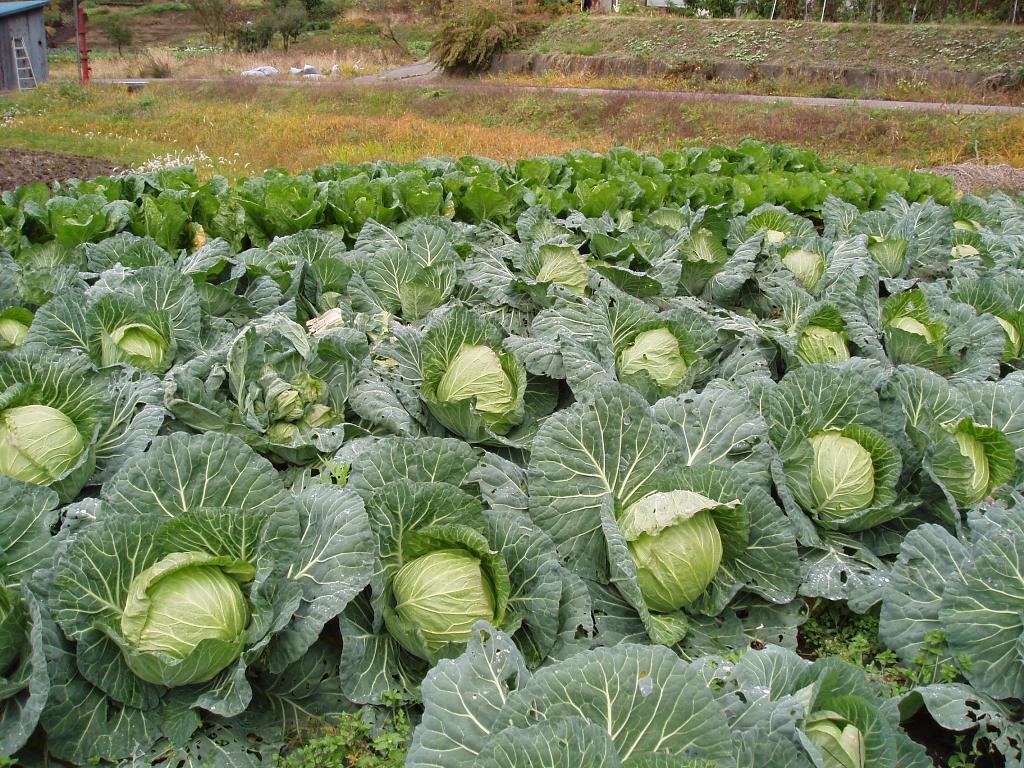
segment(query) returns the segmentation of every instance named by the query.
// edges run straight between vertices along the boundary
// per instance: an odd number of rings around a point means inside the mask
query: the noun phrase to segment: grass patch
[[[483,155],[503,159],[552,154],[579,148],[601,151],[619,144],[647,151],[716,143],[735,144],[747,136],[816,150],[826,158],[914,167],[938,165],[974,158],[1024,167],[1024,117],[1001,115],[954,116],[886,111],[743,104],[683,103],[657,97],[591,96],[527,92],[497,87],[470,89],[421,88],[367,89],[328,85],[305,87],[234,82],[220,84],[151,86],[133,95],[116,86],[77,87],[49,85],[34,92],[0,96],[0,113],[11,113],[0,129],[0,146],[20,147],[101,157],[119,165],[136,165],[156,155],[179,152],[209,158],[200,172],[238,178],[278,166],[294,172],[337,160],[354,163],[385,158],[403,162],[426,156]]]

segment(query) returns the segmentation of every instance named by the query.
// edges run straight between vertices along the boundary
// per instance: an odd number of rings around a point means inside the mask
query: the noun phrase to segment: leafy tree
[[[112,44],[116,46],[118,51],[118,56],[123,56],[123,48],[131,45],[134,38],[133,32],[127,22],[118,15],[113,14],[102,22],[102,29]]]

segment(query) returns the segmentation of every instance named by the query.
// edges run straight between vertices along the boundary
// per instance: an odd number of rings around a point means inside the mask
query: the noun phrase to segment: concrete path
[[[191,83],[244,82],[320,87],[416,87],[427,84],[458,90],[482,91],[516,90],[526,92],[561,93],[585,97],[591,95],[666,99],[683,102],[704,103],[721,103],[787,104],[832,109],[868,109],[957,114],[1024,114],[1024,107],[1014,106],[858,99],[725,93],[627,88],[620,89],[575,87],[537,86],[445,77],[432,62],[425,60],[389,71],[350,79],[289,79],[277,77],[259,78],[216,78],[109,80],[95,80],[103,83],[126,84],[131,88],[147,83]]]
[[[407,80],[414,80],[421,82],[434,80],[441,75],[441,70],[433,63],[426,59],[412,64],[403,66],[386,72],[363,76],[348,80],[349,83],[358,84],[388,83]]]

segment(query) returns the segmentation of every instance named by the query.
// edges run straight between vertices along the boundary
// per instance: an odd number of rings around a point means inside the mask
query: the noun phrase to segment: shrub
[[[142,58],[142,62],[139,73],[140,77],[146,78],[163,79],[170,78],[173,74],[171,61],[162,55],[154,55],[153,51],[146,51]]]
[[[454,0],[441,9],[433,36],[434,40],[429,52],[431,58],[444,69],[451,71],[481,71],[489,66],[494,56],[514,44],[519,39],[519,24],[511,12],[493,0]]]
[[[231,35],[235,48],[242,52],[252,53],[266,49],[270,44],[276,31],[276,27],[273,17],[269,14],[262,14],[254,20],[246,20],[238,22],[232,29]]]

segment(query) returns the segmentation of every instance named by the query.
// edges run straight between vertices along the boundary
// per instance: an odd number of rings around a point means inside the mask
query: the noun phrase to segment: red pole
[[[86,15],[83,8],[79,4],[78,11],[78,28],[78,42],[81,65],[81,69],[80,73],[82,82],[88,83],[90,79],[90,68],[88,60],[88,49],[86,41]]]

